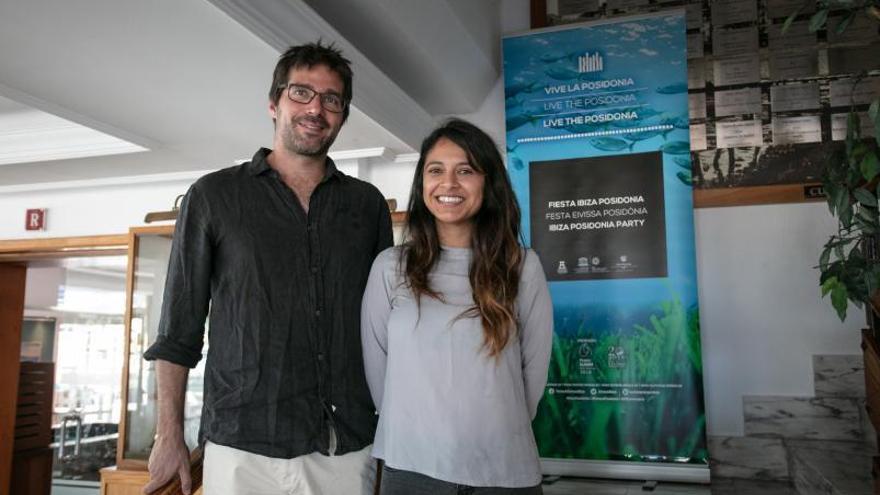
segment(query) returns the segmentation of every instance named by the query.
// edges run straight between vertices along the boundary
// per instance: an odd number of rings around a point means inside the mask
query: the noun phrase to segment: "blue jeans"
[[[391,468],[384,466],[382,471],[380,495],[543,495],[541,484],[532,487],[516,488],[492,487],[473,487],[439,480],[414,472]]]

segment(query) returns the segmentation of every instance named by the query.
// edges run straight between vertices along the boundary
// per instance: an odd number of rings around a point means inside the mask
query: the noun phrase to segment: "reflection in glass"
[[[128,394],[125,446],[123,455],[125,459],[148,460],[156,431],[157,397],[155,363],[143,360],[142,354],[156,339],[161,311],[164,287],[171,247],[171,237],[167,235],[151,234],[138,234],[134,263],[134,278],[131,307]],[[184,410],[184,430],[186,443],[191,449],[196,446],[203,396],[204,359],[195,369],[190,370]]]
[[[53,450],[52,479],[81,482],[98,482],[100,469],[116,463],[118,428],[122,410],[120,381],[124,358],[125,275],[128,257],[111,254],[65,258],[53,258],[29,263],[25,315],[22,325],[22,361],[54,363],[54,381],[51,418],[53,438],[50,446]]]

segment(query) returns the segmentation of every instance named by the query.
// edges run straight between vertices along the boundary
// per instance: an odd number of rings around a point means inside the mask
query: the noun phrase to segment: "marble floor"
[[[859,355],[813,355],[815,395],[802,397],[747,395],[743,397],[744,437],[708,437],[711,464],[712,485],[659,483],[654,490],[644,490],[642,482],[575,478],[563,478],[543,485],[545,495],[782,495],[808,494],[873,495],[872,465],[873,457],[878,451],[876,434],[865,411],[865,389],[863,357]]]
[[[544,483],[543,490],[545,495],[720,495],[796,495],[796,491],[789,485],[781,482],[755,481],[740,479],[722,478],[714,479],[711,485],[699,485],[661,482],[652,490],[643,489],[643,482],[631,481],[605,480],[563,477],[553,483]]]

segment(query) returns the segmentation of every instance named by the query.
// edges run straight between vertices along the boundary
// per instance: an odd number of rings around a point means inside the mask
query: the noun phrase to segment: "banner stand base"
[[[705,484],[710,484],[710,470],[708,466],[667,463],[654,463],[586,460],[574,459],[553,459],[541,458],[542,474],[547,475],[637,480],[645,480],[690,483]]]

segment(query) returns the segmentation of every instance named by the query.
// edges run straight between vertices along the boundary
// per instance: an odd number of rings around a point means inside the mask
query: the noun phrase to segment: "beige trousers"
[[[370,456],[371,445],[359,451],[337,456],[325,456],[319,453],[313,453],[290,459],[271,458],[208,442],[206,446],[203,476],[203,494],[211,495],[372,495],[374,490],[376,461]]]

